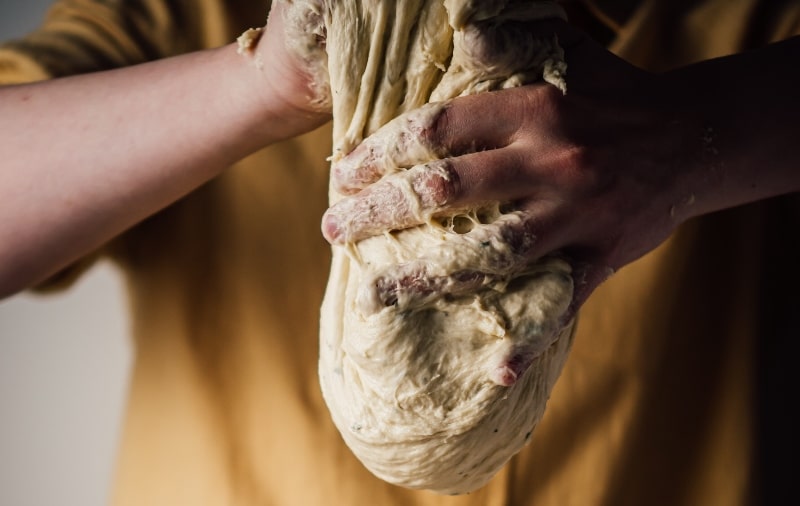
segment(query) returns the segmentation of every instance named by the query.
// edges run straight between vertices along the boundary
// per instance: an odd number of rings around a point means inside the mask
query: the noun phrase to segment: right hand
[[[689,213],[686,208],[692,194],[687,184],[696,165],[684,163],[700,149],[700,129],[690,110],[680,104],[680,93],[665,86],[659,77],[627,64],[566,23],[532,23],[530,30],[555,29],[565,50],[569,66],[567,95],[548,84],[537,84],[450,100],[437,114],[414,110],[375,133],[333,168],[334,182],[341,193],[351,195],[330,208],[323,219],[323,233],[331,243],[340,244],[423,223],[429,216],[443,216],[490,201],[510,202],[523,219],[508,226],[482,225],[513,253],[519,268],[547,254],[559,254],[572,263],[576,285],[575,307],[579,306],[594,288],[616,270],[658,246]],[[412,143],[427,148],[410,150],[384,148]],[[383,152],[397,153],[395,160]],[[437,161],[431,154],[443,155]]]

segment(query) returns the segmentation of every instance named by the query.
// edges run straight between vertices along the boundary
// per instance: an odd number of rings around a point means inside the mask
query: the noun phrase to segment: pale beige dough
[[[520,221],[519,213],[501,214],[495,204],[479,210],[467,210],[459,219],[472,225],[467,233],[425,215],[426,225],[333,249],[332,270],[322,309],[319,372],[322,390],[336,426],[357,457],[376,475],[400,486],[463,494],[485,484],[527,441],[543,413],[546,401],[565,361],[571,342],[573,325],[560,322],[572,298],[570,267],[560,259],[546,259],[521,271],[505,271],[497,266],[512,253],[492,234],[500,224]],[[294,1],[287,10],[287,24],[326,40],[324,54],[310,37],[296,40],[294,48],[319,71],[321,87],[329,87],[334,119],[334,161],[342,157],[368,135],[402,113],[432,101],[518,85],[542,78],[565,91],[563,53],[553,38],[522,37],[508,42],[513,54],[496,54],[480,44],[470,23],[485,19],[533,20],[564,15],[554,2],[529,2],[445,0],[344,0],[330,2]],[[430,297],[409,306],[403,299],[387,307],[373,296],[376,280],[419,267],[444,279],[465,268],[497,273],[472,293],[445,298]],[[536,358],[520,378],[510,377],[506,364],[520,354]],[[331,203],[342,198],[331,189]]]

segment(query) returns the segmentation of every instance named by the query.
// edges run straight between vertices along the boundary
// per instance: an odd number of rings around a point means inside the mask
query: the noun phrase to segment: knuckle
[[[496,185],[504,187],[517,187],[529,185],[531,158],[529,152],[523,149],[516,148],[504,150],[504,156],[502,170],[494,171],[487,175],[496,179]]]
[[[547,84],[537,84],[526,87],[527,92],[522,96],[523,102],[519,108],[522,113],[529,117],[531,110],[537,114],[533,117],[557,118],[561,117],[564,113],[563,107],[565,104],[564,96],[560,90],[554,86]]]
[[[518,223],[510,224],[501,229],[500,236],[503,242],[508,245],[515,256],[522,257],[527,257],[537,242],[537,234],[532,220],[524,220]]]
[[[561,150],[560,162],[565,168],[583,173],[589,172],[594,165],[593,160],[593,154],[587,146],[579,144],[573,144]]]
[[[498,45],[494,39],[496,38],[496,27],[492,24],[484,22],[468,25],[463,31],[463,39],[462,50],[470,56],[471,61],[483,65],[487,65],[496,60],[499,53]]]
[[[454,120],[454,112],[451,104],[444,104],[433,116],[422,129],[420,135],[422,143],[428,147],[434,154],[440,157],[448,156],[451,147],[448,141]]]
[[[331,244],[337,244],[341,242],[342,235],[342,231],[340,226],[338,217],[329,211],[322,217],[321,227],[324,238]]]
[[[598,159],[600,155],[594,150],[582,145],[574,145],[563,151],[561,162],[567,171],[574,175],[573,191],[578,195],[585,197],[591,197],[608,193],[617,183],[617,175],[615,171],[604,170]]]
[[[354,194],[379,180],[386,170],[379,162],[383,154],[379,144],[368,138],[348,155],[331,166],[331,178],[333,189],[342,194],[347,195]]]
[[[424,206],[430,208],[436,208],[444,206],[458,200],[461,188],[460,176],[451,162],[443,160],[419,166],[414,169],[416,173],[412,175],[412,187]]]
[[[496,20],[482,20],[465,27],[459,47],[465,53],[470,57],[471,64],[481,67],[495,75],[509,74],[522,68],[530,67],[543,59],[541,52],[552,52],[553,48],[539,35],[534,31],[528,22],[507,20],[500,22]]]

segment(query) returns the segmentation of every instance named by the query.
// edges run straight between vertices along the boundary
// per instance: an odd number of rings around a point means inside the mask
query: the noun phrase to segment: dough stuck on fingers
[[[332,268],[321,314],[319,374],[323,394],[334,422],[349,447],[370,471],[392,484],[450,494],[466,493],[481,487],[528,442],[571,347],[573,323],[563,321],[574,291],[570,267],[558,258],[545,258],[531,265],[499,231],[522,222],[522,213],[502,213],[498,202],[476,209],[461,210],[457,216],[431,217],[426,224],[333,248]],[[565,90],[563,53],[552,35],[539,38],[517,32],[505,34],[503,21],[530,21],[564,16],[562,10],[552,1],[386,0],[287,0],[287,26],[301,26],[308,20],[325,25],[309,28],[308,34],[324,32],[327,60],[314,65],[326,72],[317,79],[330,85],[334,123],[334,162],[354,149],[365,137],[403,113],[433,102],[544,79]],[[298,37],[291,47],[307,60],[320,59],[320,53],[308,51],[313,41]],[[491,27],[491,41],[482,41],[476,27]],[[331,204],[343,197],[332,182],[330,192]],[[504,51],[492,50],[496,42]]]

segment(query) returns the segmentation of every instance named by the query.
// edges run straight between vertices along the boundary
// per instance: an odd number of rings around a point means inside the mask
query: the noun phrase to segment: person
[[[193,2],[63,0],[55,3],[41,29],[0,49],[0,82],[49,81],[0,88],[2,167],[0,182],[0,287],[4,296],[35,284],[42,289],[67,285],[100,254],[114,259],[125,271],[134,323],[136,356],[112,500],[113,504],[746,504],[773,493],[773,476],[759,477],[756,408],[760,333],[793,335],[782,309],[794,300],[793,240],[785,234],[788,220],[796,220],[798,178],[793,159],[798,71],[786,61],[797,57],[797,39],[766,46],[800,31],[800,8],[793,2],[715,1],[575,2],[572,16],[634,67],[563,27],[570,73],[565,97],[539,85],[454,100],[422,140],[446,153],[457,185],[431,185],[434,205],[442,207],[489,198],[514,199],[532,214],[531,228],[543,239],[534,255],[561,248],[587,267],[581,288],[579,329],[571,356],[532,442],[482,490],[455,498],[393,487],[370,475],[347,450],[330,421],[316,382],[317,311],[327,277],[328,251],[318,226],[326,207],[329,129],[319,127],[328,119],[303,64],[284,50],[285,29],[274,14],[252,54],[239,55],[229,42],[268,10],[268,2],[200,0]],[[349,223],[354,238],[409,224],[378,216],[378,227]],[[333,243],[346,217],[336,206],[327,211],[323,229]],[[374,185],[356,194],[350,202],[370,201]],[[372,185],[390,184],[375,165]],[[359,192],[346,171],[339,184]],[[732,52],[740,56],[688,65]],[[466,149],[476,139],[481,152]],[[609,268],[618,271],[602,285]],[[407,159],[409,167],[428,160]]]

